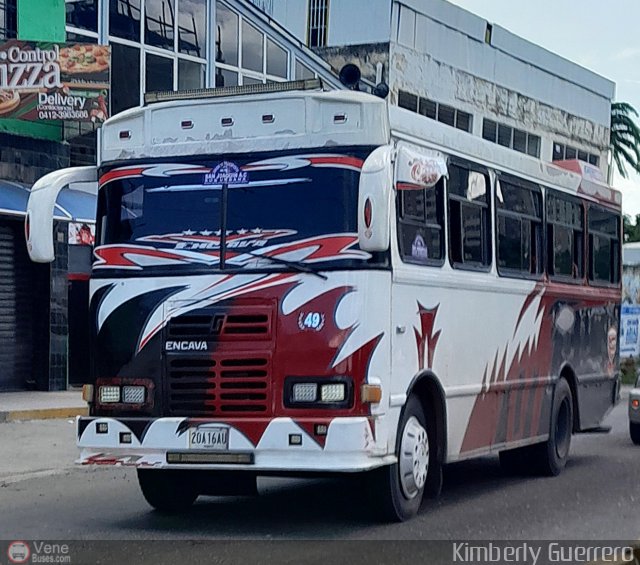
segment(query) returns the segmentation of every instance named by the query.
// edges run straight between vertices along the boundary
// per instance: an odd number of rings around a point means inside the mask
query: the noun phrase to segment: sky
[[[616,83],[616,101],[630,102],[640,113],[640,0],[513,0],[448,0],[514,33],[609,79]],[[627,180],[616,174],[612,184],[623,192],[623,211],[633,217],[640,212],[640,176],[630,174]]]

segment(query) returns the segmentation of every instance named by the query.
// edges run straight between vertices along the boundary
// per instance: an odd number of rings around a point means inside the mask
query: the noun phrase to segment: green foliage
[[[634,171],[640,173],[640,129],[634,120],[634,117],[638,117],[638,113],[633,106],[625,102],[613,102],[611,108],[610,141],[610,147],[614,161],[618,171],[624,179],[628,176],[626,167],[628,166]]]
[[[637,366],[636,360],[632,357],[621,359],[620,365],[622,380],[622,384],[635,385],[636,380],[637,376],[636,372]]]
[[[640,214],[635,215],[635,223],[632,223],[632,220],[630,216],[625,214],[623,217],[624,241],[626,243],[636,242],[640,241]]]

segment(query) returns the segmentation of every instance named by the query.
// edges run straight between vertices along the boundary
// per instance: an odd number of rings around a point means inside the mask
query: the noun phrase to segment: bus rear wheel
[[[566,379],[560,377],[555,388],[552,406],[550,431],[548,440],[537,446],[537,455],[536,459],[539,464],[541,473],[552,476],[557,476],[564,468],[568,459],[573,427],[573,405],[571,391]]]
[[[176,513],[185,511],[192,506],[198,496],[198,492],[188,473],[180,470],[164,469],[137,469],[139,484],[143,495],[147,502],[158,511],[165,513]]]
[[[440,476],[441,471],[436,460],[435,433],[430,429],[421,404],[417,396],[410,396],[403,412],[399,426],[396,442],[396,450],[397,462],[368,473],[368,494],[372,498],[381,520],[401,522],[410,519],[418,513],[426,488],[434,480],[429,480],[434,474]]]

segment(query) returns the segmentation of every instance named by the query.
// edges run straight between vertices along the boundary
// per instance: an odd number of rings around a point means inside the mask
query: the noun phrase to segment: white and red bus
[[[153,101],[109,119],[100,131],[99,166],[57,172],[41,179],[33,189],[28,209],[28,245],[34,261],[53,259],[51,212],[57,191],[72,181],[94,182],[97,192],[97,237],[91,281],[92,370],[86,391],[91,414],[76,421],[81,464],[136,466],[142,491],[152,507],[173,512],[188,507],[200,495],[255,491],[257,475],[340,473],[364,473],[372,499],[389,519],[404,520],[416,513],[423,498],[440,492],[443,464],[497,452],[502,463],[556,475],[566,466],[572,433],[597,430],[617,398],[621,223],[621,195],[603,183],[598,170],[581,162],[545,163],[391,105],[369,94],[347,91],[323,92],[317,80],[293,83],[155,95]]]

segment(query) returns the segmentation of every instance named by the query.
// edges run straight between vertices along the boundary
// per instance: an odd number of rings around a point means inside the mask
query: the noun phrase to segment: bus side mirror
[[[393,174],[392,159],[394,150],[392,146],[383,146],[374,150],[364,162],[361,172],[359,185],[358,208],[358,238],[360,250],[374,252],[386,251],[389,247],[390,241],[390,200],[393,183]]]
[[[97,167],[73,167],[52,172],[40,178],[32,187],[27,206],[27,212],[25,220],[25,232],[28,252],[32,261],[43,263],[51,262],[55,259],[53,240],[53,226],[54,212],[57,198],[62,189],[73,183],[91,183],[78,189],[97,195]]]

